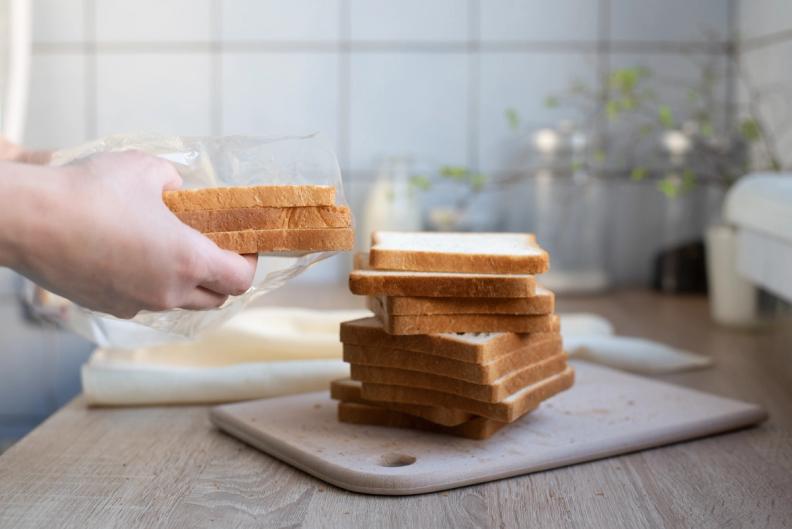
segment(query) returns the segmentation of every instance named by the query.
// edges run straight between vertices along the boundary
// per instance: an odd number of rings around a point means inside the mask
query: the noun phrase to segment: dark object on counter
[[[706,265],[704,244],[702,240],[698,240],[663,250],[656,256],[653,264],[652,287],[659,291],[667,293],[707,293]]]

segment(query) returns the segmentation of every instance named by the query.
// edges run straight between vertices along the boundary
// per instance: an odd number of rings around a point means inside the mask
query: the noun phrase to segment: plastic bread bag
[[[319,135],[264,138],[239,136],[223,137],[166,137],[147,135],[116,135],[91,142],[78,147],[53,153],[52,165],[63,165],[98,153],[130,150],[140,150],[166,159],[174,164],[184,181],[183,188],[284,184],[329,185],[336,187],[336,204],[346,205],[338,162],[330,144]],[[261,254],[252,287],[245,294],[230,297],[220,308],[202,311],[176,309],[160,312],[143,311],[130,320],[122,320],[109,315],[88,310],[32,286],[28,289],[27,300],[36,313],[84,336],[100,346],[125,348],[146,346],[193,337],[228,320],[256,298],[278,288],[313,264],[338,252],[317,252],[304,254]]]

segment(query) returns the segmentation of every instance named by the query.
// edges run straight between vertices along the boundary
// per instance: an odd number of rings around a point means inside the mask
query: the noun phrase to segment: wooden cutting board
[[[211,410],[211,420],[217,427],[251,445],[318,478],[348,490],[370,494],[403,495],[426,493],[545,470],[728,431],[758,423],[766,418],[766,413],[756,405],[720,397],[582,362],[573,362],[578,376],[573,388],[547,401],[538,409],[484,441],[475,441],[418,431],[339,423],[336,418],[336,402],[330,400],[328,391],[218,406]]]

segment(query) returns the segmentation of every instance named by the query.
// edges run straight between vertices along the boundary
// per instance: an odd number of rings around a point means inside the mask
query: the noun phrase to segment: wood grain
[[[86,409],[79,397],[0,457],[0,528],[59,527],[71,528],[144,527],[150,528],[369,527],[597,527],[792,528],[792,327],[788,322],[767,333],[745,333],[718,328],[709,322],[705,298],[666,297],[639,290],[605,296],[558,300],[559,312],[590,311],[610,317],[619,333],[646,337],[714,356],[715,368],[662,377],[669,381],[726,396],[757,402],[769,410],[770,420],[759,428],[610,459],[436,494],[403,498],[363,496],[339,490],[241,444],[210,428],[205,407],[167,407],[112,410]],[[360,300],[344,294],[342,288],[320,292],[313,286],[277,290],[267,301],[274,304],[323,303],[348,307],[359,306]]]

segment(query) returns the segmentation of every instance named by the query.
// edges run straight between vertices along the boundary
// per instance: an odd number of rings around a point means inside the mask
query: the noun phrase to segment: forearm
[[[0,265],[17,269],[23,266],[29,245],[41,237],[47,224],[55,222],[53,206],[56,202],[55,196],[58,189],[62,187],[62,180],[60,170],[50,167],[8,162],[0,162]]]

